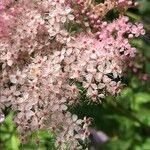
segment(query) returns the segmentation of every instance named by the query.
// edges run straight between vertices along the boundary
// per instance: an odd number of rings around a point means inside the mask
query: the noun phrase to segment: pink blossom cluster
[[[24,136],[34,131],[41,129],[45,129],[53,131],[57,134],[56,146],[60,147],[60,149],[65,149],[67,145],[71,149],[82,149],[78,142],[79,138],[84,141],[89,135],[88,127],[91,121],[89,118],[79,119],[76,115],[72,115],[69,111],[69,107],[80,102],[79,96],[82,92],[78,87],[76,83],[80,83],[86,92],[86,96],[95,102],[100,102],[106,95],[119,93],[121,89],[121,81],[119,80],[123,73],[126,61],[135,55],[136,49],[129,44],[129,39],[142,35],[144,32],[142,24],[132,24],[126,16],[121,16],[112,22],[100,20],[96,29],[94,28],[95,22],[89,26],[85,26],[84,21],[77,25],[81,32],[76,32],[73,34],[67,29],[78,23],[76,16],[76,12],[81,10],[73,6],[79,3],[68,0],[20,0],[16,1],[10,0],[5,1],[1,1],[0,6],[1,9],[0,14],[0,70],[0,86],[1,90],[0,97],[0,116],[3,116],[2,112],[6,107],[10,107],[16,113],[14,121],[17,125],[18,130],[22,136],[22,142],[26,139]],[[89,19],[87,23],[91,24]]]

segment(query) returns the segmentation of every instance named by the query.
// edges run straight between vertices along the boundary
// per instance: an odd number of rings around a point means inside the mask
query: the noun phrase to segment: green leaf
[[[143,104],[149,102],[150,102],[150,94],[149,94],[145,92],[141,92],[136,94],[135,94],[134,98],[135,110],[141,109],[140,108],[142,103]]]
[[[123,98],[126,97],[132,96],[133,94],[133,92],[131,88],[126,88],[122,91],[121,95]]]
[[[144,150],[149,150],[150,148],[150,138],[147,138],[149,139],[145,139],[147,140],[142,144],[141,149]]]
[[[136,118],[139,118],[140,121],[141,119],[141,123],[142,121],[145,125],[146,124],[150,126],[150,110],[146,109],[142,109],[139,111],[135,113],[137,114],[134,114],[138,117]]]
[[[18,138],[14,135],[13,135],[11,139],[12,150],[19,150],[20,143]]]

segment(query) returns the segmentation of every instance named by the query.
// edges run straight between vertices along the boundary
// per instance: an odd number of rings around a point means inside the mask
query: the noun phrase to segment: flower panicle
[[[97,5],[90,1],[86,1],[79,0],[75,1],[69,0],[17,0],[2,0],[0,4],[0,80],[1,93],[0,94],[0,122],[3,122],[5,117],[2,112],[6,107],[10,107],[15,112],[14,121],[17,125],[17,130],[22,135],[22,142],[26,141],[25,135],[37,130],[44,129],[50,130],[57,134],[56,146],[65,149],[67,144],[72,148],[82,149],[79,140],[84,141],[90,134],[88,127],[92,120],[88,118],[80,119],[75,115],[72,115],[68,110],[73,106],[80,103],[80,98],[81,90],[93,102],[99,103],[109,94],[115,95],[121,91],[122,84],[120,79],[123,75],[124,69],[127,64],[136,54],[136,49],[130,45],[129,39],[145,34],[142,23],[131,23],[128,17],[121,15],[112,22],[101,19],[112,9],[128,7],[133,4],[129,1],[117,0],[111,1],[107,0],[102,4]],[[70,32],[77,24],[80,31]]]

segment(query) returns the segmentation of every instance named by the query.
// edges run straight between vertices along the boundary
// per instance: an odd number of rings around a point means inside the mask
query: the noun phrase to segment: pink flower
[[[91,101],[100,102],[109,94],[116,94],[120,92],[121,82],[114,80],[120,78],[123,74],[123,70],[132,57],[136,55],[136,49],[130,45],[129,40],[144,34],[143,24],[132,24],[127,16],[121,16],[111,22],[101,20],[91,9],[86,10],[87,4],[82,0],[78,0],[74,2],[70,0],[46,0],[38,1],[24,0],[20,1],[10,0],[0,0],[0,62],[2,65],[1,75],[0,76],[1,80],[0,84],[1,88],[0,115],[0,123],[4,121],[4,116],[1,111],[6,107],[10,107],[16,114],[14,118],[18,131],[22,134],[29,134],[26,132],[33,132],[40,129],[52,129],[57,135],[56,145],[63,149],[67,143],[70,149],[77,148],[82,149],[78,142],[78,139],[85,140],[89,135],[88,127],[91,121],[87,118],[79,119],[76,115],[72,115],[68,110],[68,108],[80,102],[80,94],[84,93]],[[116,7],[122,8],[132,5],[131,1],[119,0],[116,3]],[[23,136],[21,141],[25,142],[26,138]],[[78,25],[79,32],[74,29]],[[114,9],[112,5],[107,9]],[[111,1],[106,1],[111,4]],[[76,7],[73,7],[76,2]],[[80,10],[81,6],[84,9]]]

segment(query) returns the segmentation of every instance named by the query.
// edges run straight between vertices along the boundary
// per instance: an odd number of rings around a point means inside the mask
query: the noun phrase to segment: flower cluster
[[[17,0],[19,1],[10,0],[4,1],[2,0],[0,4],[0,77],[1,94],[0,97],[0,107],[1,123],[4,119],[2,112],[6,107],[10,107],[16,113],[14,120],[18,127],[18,130],[21,134],[23,138],[25,134],[41,129],[45,129],[53,131],[58,135],[56,145],[62,149],[69,147],[69,149],[82,149],[78,142],[79,139],[83,140],[89,136],[88,127],[91,121],[90,118],[78,119],[76,115],[72,115],[69,111],[69,107],[79,101],[79,97],[80,91],[76,83],[79,82],[86,92],[86,96],[95,102],[100,102],[108,93],[115,94],[120,92],[121,83],[120,78],[122,75],[124,66],[128,64],[124,63],[135,55],[136,49],[129,44],[129,39],[142,35],[144,32],[142,24],[134,24],[130,23],[128,17],[121,16],[112,22],[103,21],[102,18],[109,10],[119,7],[126,7],[130,4],[123,1],[111,1],[107,0],[104,4],[99,5],[104,12],[101,16],[99,10],[95,9],[96,5],[91,7],[90,3],[81,1],[61,0]],[[74,24],[78,24],[78,28],[81,29],[81,33],[75,32],[73,35],[69,30]],[[88,12],[84,11],[85,16],[80,15],[81,7],[87,7]],[[89,18],[84,22],[84,17]],[[23,142],[26,139],[22,138]]]

